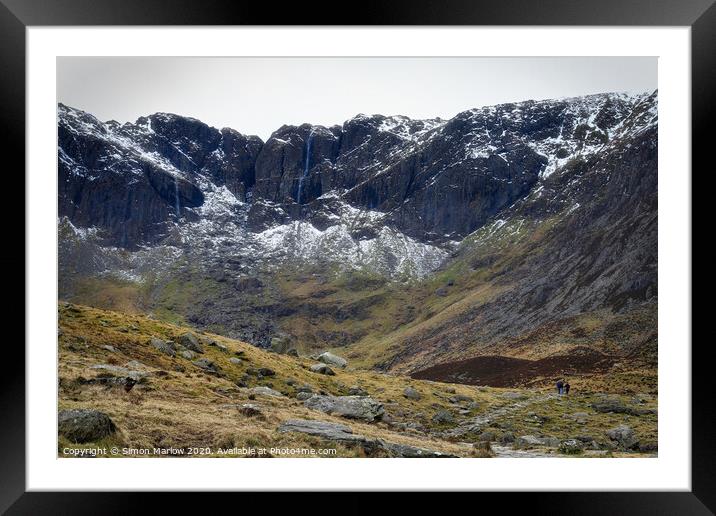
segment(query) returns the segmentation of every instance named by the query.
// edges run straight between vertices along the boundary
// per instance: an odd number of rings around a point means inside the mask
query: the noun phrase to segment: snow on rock
[[[279,264],[287,260],[293,262],[300,260],[310,263],[331,262],[345,269],[367,269],[392,277],[404,276],[419,277],[425,276],[433,270],[446,258],[448,251],[442,248],[422,243],[386,226],[379,227],[375,236],[368,238],[355,237],[354,224],[357,219],[379,223],[384,214],[364,212],[352,208],[342,217],[338,217],[336,223],[323,230],[317,228],[309,222],[297,221],[271,228],[255,235],[257,252],[262,252],[272,263]]]
[[[563,189],[577,188],[578,179],[564,174],[572,160],[590,158],[612,145],[654,127],[659,120],[655,93],[614,93],[483,107],[463,112],[451,119],[413,120],[403,116],[359,115],[339,127],[282,128],[265,144],[251,140],[258,147],[278,147],[277,164],[291,157],[298,162],[288,173],[307,173],[305,134],[313,135],[316,150],[322,140],[323,155],[312,156],[310,181],[319,173],[327,180],[300,206],[290,201],[291,182],[265,190],[281,192],[273,199],[249,179],[237,188],[235,163],[249,155],[237,154],[240,141],[191,119],[160,112],[133,123],[102,122],[90,114],[59,104],[58,111],[61,138],[57,161],[67,170],[66,181],[89,181],[98,184],[103,173],[122,180],[122,186],[141,180],[147,168],[156,168],[170,175],[170,218],[154,224],[162,227],[158,239],[128,254],[104,242],[102,230],[96,227],[81,228],[64,219],[59,222],[69,235],[66,253],[78,253],[81,241],[94,244],[90,260],[96,269],[130,280],[140,277],[150,263],[158,271],[187,256],[208,263],[219,263],[229,254],[243,267],[276,267],[288,262],[327,263],[343,268],[369,269],[392,278],[425,276],[437,268],[464,238],[463,246],[497,241],[506,246],[528,230],[530,221],[517,213],[523,205],[556,200],[554,179],[565,178]],[[461,199],[497,190],[515,192],[504,205],[477,224],[440,228],[420,234],[427,204],[412,206],[413,199]],[[174,188],[183,181],[200,190],[204,200],[174,208]],[[466,180],[485,174],[484,189],[465,189],[464,195],[446,196]],[[580,202],[553,202],[555,214],[580,216]],[[260,214],[260,228],[249,223],[251,209]],[[384,207],[373,200],[380,192],[388,201]],[[401,226],[403,218],[413,217],[413,227]],[[519,164],[530,159],[534,165],[528,172]],[[444,218],[457,220],[456,208]],[[274,181],[272,172],[263,181]],[[395,189],[407,188],[396,196]],[[204,130],[202,138],[192,136]]]

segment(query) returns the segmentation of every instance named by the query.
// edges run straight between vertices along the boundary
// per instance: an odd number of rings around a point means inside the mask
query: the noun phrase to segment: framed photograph
[[[226,2],[1,1],[4,155],[17,157],[14,176],[25,200],[25,348],[12,363],[2,397],[5,417],[1,508],[10,514],[122,512],[137,491],[528,491],[533,513],[713,513],[712,389],[705,359],[691,337],[691,180],[694,167],[704,168],[713,110],[716,10],[711,1],[662,2],[501,2],[393,3],[360,10],[350,24],[294,6],[283,11]]]

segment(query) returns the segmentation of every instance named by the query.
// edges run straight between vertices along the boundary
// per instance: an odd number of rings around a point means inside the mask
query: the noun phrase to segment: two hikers
[[[570,387],[569,383],[564,381],[560,378],[556,383],[557,392],[559,395],[564,394],[569,394]]]

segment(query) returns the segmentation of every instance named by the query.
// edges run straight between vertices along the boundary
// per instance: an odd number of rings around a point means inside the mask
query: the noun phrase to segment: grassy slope
[[[466,436],[464,444],[447,441],[431,433],[452,426],[434,423],[431,418],[436,411],[446,408],[455,414],[456,407],[448,401],[450,390],[473,398],[477,404],[468,417],[486,413],[514,402],[503,397],[504,389],[441,384],[357,369],[339,370],[334,378],[308,372],[312,360],[269,353],[242,342],[210,334],[202,334],[225,345],[230,353],[205,345],[205,357],[219,365],[221,375],[207,375],[182,357],[172,358],[160,353],[148,344],[149,338],[175,339],[189,328],[136,315],[60,303],[59,372],[59,408],[95,408],[110,414],[120,431],[105,443],[139,447],[167,446],[184,447],[199,446],[336,447],[340,456],[362,456],[360,450],[293,433],[279,434],[275,430],[282,421],[293,418],[312,419],[348,424],[356,434],[467,456],[474,454],[469,442],[477,436]],[[562,438],[588,433],[602,439],[605,430],[623,422],[630,424],[642,440],[650,441],[656,438],[656,415],[636,417],[613,414],[597,414],[587,406],[598,394],[586,392],[576,393],[568,399],[553,400],[538,390],[524,390],[523,395],[534,403],[514,410],[495,420],[488,429],[499,435],[507,431],[519,435],[537,433]],[[407,431],[383,422],[372,424],[349,421],[307,409],[295,397],[295,386],[310,384],[314,390],[337,395],[347,394],[349,386],[359,385],[373,397],[384,403],[387,411],[396,422],[418,422],[426,426],[426,432]],[[156,374],[127,394],[120,388],[84,384],[79,378],[91,379],[100,373],[91,365],[102,364],[124,365],[130,361],[138,361]],[[261,406],[265,419],[247,418],[229,404],[249,402],[249,392],[235,384],[245,378],[249,386],[266,385],[286,394],[285,398],[260,397],[252,402]],[[590,412],[587,424],[578,425],[561,416],[574,411]],[[247,370],[267,366],[277,373],[272,377],[246,376]],[[418,402],[404,398],[401,391],[409,384],[424,395]],[[229,359],[237,351],[242,351],[245,358],[241,365],[230,364]],[[646,407],[656,407],[656,398],[646,395]],[[531,413],[543,414],[547,422],[536,423]],[[59,449],[68,444],[62,437]],[[627,397],[621,397],[626,402],[634,402]],[[112,346],[113,352],[102,346]]]
[[[656,391],[656,337],[643,329],[655,327],[656,307],[617,315],[608,310],[586,313],[541,326],[516,338],[487,348],[477,339],[440,336],[446,326],[457,326],[473,311],[512,287],[505,277],[527,254],[539,252],[547,235],[559,222],[559,217],[543,221],[516,220],[498,233],[485,227],[466,240],[462,251],[441,270],[419,282],[390,282],[366,271],[343,272],[325,268],[283,268],[263,277],[266,287],[256,292],[238,292],[228,283],[220,283],[201,271],[178,265],[170,278],[156,279],[139,284],[104,278],[78,280],[71,301],[135,314],[149,310],[159,319],[176,324],[187,323],[186,314],[203,301],[223,298],[249,322],[272,306],[281,307],[271,315],[280,330],[292,336],[292,345],[304,353],[331,348],[350,359],[353,367],[386,369],[406,374],[429,365],[484,354],[496,354],[532,359],[563,353],[580,346],[589,346],[608,354],[622,354],[623,360],[609,378],[584,378],[596,388],[611,391]],[[642,356],[620,350],[625,344],[642,348]],[[211,324],[205,329],[224,334],[230,333],[219,324]]]

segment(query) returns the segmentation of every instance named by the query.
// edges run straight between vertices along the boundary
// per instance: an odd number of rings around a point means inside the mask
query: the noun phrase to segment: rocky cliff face
[[[384,366],[412,369],[428,367],[437,360],[456,359],[485,352],[535,356],[583,343],[596,344],[618,355],[648,354],[651,365],[655,364],[656,342],[658,202],[657,189],[657,125],[655,97],[650,97],[618,122],[605,127],[606,141],[595,150],[569,158],[542,179],[537,187],[463,242],[452,263],[462,263],[465,276],[481,274],[481,287],[489,286],[493,294],[477,302],[464,305],[447,317],[434,318],[429,330],[399,338],[401,351]],[[538,346],[546,341],[551,345],[540,350]]]
[[[656,94],[627,95],[610,93],[570,99],[499,105],[461,112],[450,120],[359,115],[339,126],[283,126],[266,141],[228,129],[214,129],[197,120],[161,112],[130,123],[100,122],[90,114],[59,104],[58,116],[59,216],[63,237],[60,242],[60,271],[85,276],[112,276],[140,282],[163,275],[210,282],[210,294],[186,305],[184,316],[194,325],[229,329],[229,334],[261,344],[269,341],[292,311],[275,278],[287,270],[360,271],[404,282],[434,282],[448,271],[459,276],[447,290],[469,299],[477,285],[489,285],[491,294],[477,303],[465,302],[420,333],[387,337],[401,348],[383,366],[393,367],[402,362],[420,365],[441,356],[451,358],[475,347],[503,344],[550,321],[595,310],[624,311],[656,300],[656,167],[657,135]],[[311,337],[327,348],[337,333],[332,326]],[[407,324],[432,318],[417,313],[397,318]],[[364,333],[342,334],[341,342],[352,343]],[[325,313],[351,319],[345,307]],[[75,292],[66,280],[64,294]]]

